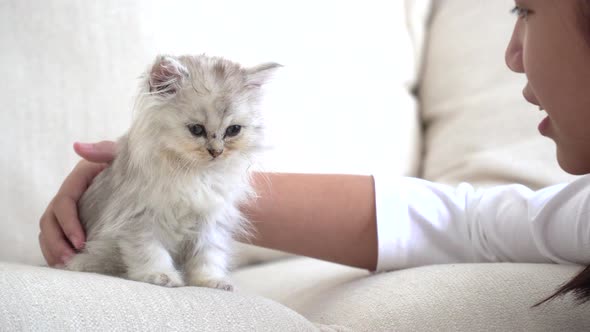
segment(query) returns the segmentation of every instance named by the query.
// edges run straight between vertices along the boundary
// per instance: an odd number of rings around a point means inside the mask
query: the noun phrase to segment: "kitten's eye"
[[[206,132],[204,127],[202,125],[196,124],[192,124],[187,126],[192,135],[196,136],[194,137],[199,137],[204,136]]]
[[[239,125],[231,125],[233,126],[229,126],[226,130],[225,136],[227,137],[231,137],[235,136],[239,134],[241,130],[241,126]]]

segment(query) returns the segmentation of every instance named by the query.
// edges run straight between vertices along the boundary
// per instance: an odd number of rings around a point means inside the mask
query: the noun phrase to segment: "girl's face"
[[[529,82],[522,91],[525,99],[545,110],[549,116],[538,125],[541,134],[554,140],[557,147],[557,158],[560,165],[567,172],[578,175],[590,173],[590,44],[585,37],[579,5],[579,0],[516,0],[515,11],[518,15],[513,34],[505,55],[507,65],[512,71],[525,74]]]

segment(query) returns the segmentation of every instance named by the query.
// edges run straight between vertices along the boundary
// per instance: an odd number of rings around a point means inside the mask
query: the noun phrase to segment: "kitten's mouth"
[[[216,163],[222,161],[223,157],[224,156],[220,156],[212,157],[214,156],[209,156],[209,158],[205,159],[209,163]]]

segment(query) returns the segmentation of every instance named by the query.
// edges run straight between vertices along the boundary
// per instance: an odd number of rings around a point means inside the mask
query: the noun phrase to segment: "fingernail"
[[[95,145],[91,143],[84,143],[76,142],[79,148],[89,150],[93,150],[95,149]]]
[[[80,250],[83,246],[83,242],[77,237],[73,236],[70,240],[76,249]]]

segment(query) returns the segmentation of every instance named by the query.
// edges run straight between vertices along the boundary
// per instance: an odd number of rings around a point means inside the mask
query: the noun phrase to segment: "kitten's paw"
[[[79,253],[75,255],[70,259],[70,260],[65,263],[65,265],[60,265],[59,268],[66,269],[72,271],[85,272],[89,270],[88,268],[89,262],[90,264],[91,259],[90,255],[85,253]]]
[[[168,287],[181,287],[185,285],[179,273],[175,271],[170,271],[168,272],[155,272],[135,273],[129,275],[129,279],[148,283],[161,286]]]
[[[218,289],[228,291],[233,291],[234,287],[231,282],[226,279],[204,278],[201,277],[197,278],[191,278],[188,284],[191,286],[204,287]]]
[[[218,289],[232,292],[234,289],[234,285],[229,282],[225,280],[216,280],[218,281],[213,281],[211,282],[209,287]]]
[[[66,264],[59,267],[60,268],[72,271],[96,273],[114,276],[121,276],[124,271],[124,267],[115,259],[106,259],[103,257],[95,254],[83,253],[78,253],[71,258]]]

